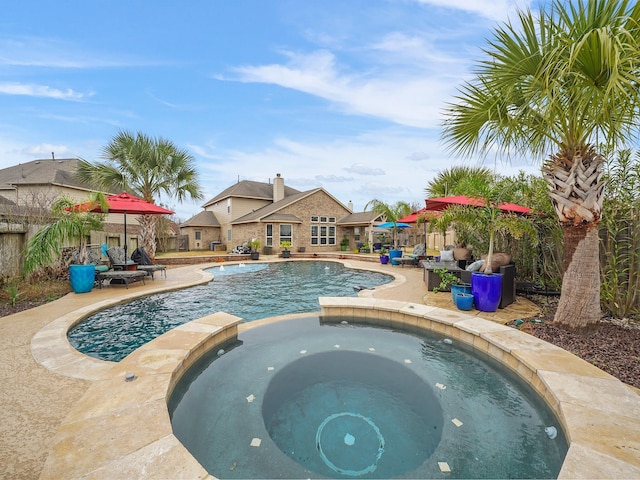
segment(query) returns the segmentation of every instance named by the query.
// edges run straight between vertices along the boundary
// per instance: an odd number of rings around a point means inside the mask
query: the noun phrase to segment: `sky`
[[[183,221],[202,210],[202,204],[239,180],[271,181],[280,172],[286,184],[301,191],[322,187],[346,206],[350,200],[360,212],[374,197],[390,204],[400,200],[424,206],[426,184],[440,172],[455,165],[484,165],[508,176],[522,170],[539,174],[541,159],[457,158],[447,151],[441,137],[442,112],[471,73],[495,27],[513,17],[516,7],[527,8],[533,3],[525,0],[240,0],[143,1],[109,0],[51,2],[46,0],[0,1],[4,6],[0,21],[0,168],[44,158],[83,158],[90,161],[101,160],[102,150],[119,131],[124,130],[165,138],[190,152],[195,159],[204,199],[179,203],[174,198],[160,198]]]

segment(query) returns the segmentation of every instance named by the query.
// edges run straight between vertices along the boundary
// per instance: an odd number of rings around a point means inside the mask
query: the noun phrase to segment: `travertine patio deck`
[[[128,289],[104,289],[81,295],[71,294],[48,305],[0,319],[0,333],[3,339],[1,379],[3,383],[1,399],[7,421],[0,423],[2,477],[11,478],[75,478],[85,475],[89,478],[204,478],[208,476],[172,435],[166,405],[166,396],[183,370],[210,346],[234,333],[238,319],[227,314],[215,314],[179,327],[141,348],[118,364],[91,359],[73,350],[66,340],[66,329],[91,311],[144,294],[208,281],[208,277],[195,266],[171,269],[169,278]],[[614,378],[560,349],[499,324],[505,321],[534,314],[533,305],[522,299],[494,316],[498,322],[488,323],[458,311],[442,310],[425,304],[443,303],[453,309],[449,294],[427,294],[421,271],[352,261],[353,266],[398,273],[396,281],[387,286],[361,292],[361,298],[349,300],[363,312],[372,308],[409,318],[411,322],[427,322],[464,341],[470,341],[516,370],[521,369],[562,418],[572,445],[562,473],[566,477],[640,477],[640,397]],[[132,382],[124,382],[126,372],[136,372],[137,378]],[[253,321],[239,328],[252,328]]]

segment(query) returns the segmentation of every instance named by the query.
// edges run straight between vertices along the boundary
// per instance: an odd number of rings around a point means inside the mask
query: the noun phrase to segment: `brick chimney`
[[[285,195],[284,190],[284,179],[282,178],[280,173],[277,173],[273,183],[273,201],[274,203],[280,200],[284,199]]]

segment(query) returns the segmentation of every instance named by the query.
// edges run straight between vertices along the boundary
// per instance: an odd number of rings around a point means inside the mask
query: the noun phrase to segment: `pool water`
[[[206,270],[214,274],[214,280],[206,284],[181,290],[147,296],[103,310],[92,315],[69,331],[68,338],[72,346],[84,354],[104,360],[120,361],[137,348],[173,328],[189,321],[220,311],[235,315],[246,321],[281,315],[319,311],[318,296],[357,296],[357,288],[373,288],[393,281],[392,276],[377,272],[351,269],[338,262],[306,261],[291,261],[274,263],[251,263],[219,266]]]
[[[240,333],[236,345],[225,347],[226,353],[211,352],[184,375],[170,396],[169,407],[174,434],[211,475],[224,478],[556,478],[567,451],[566,440],[556,418],[530,387],[485,355],[435,334],[421,334],[357,324],[353,318],[321,318],[311,316],[252,328]],[[551,440],[544,431],[547,426],[556,426],[559,435]]]

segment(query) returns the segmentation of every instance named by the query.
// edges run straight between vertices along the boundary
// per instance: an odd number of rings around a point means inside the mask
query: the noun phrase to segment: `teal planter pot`
[[[402,250],[389,250],[389,260],[392,266],[393,265],[399,265],[400,263],[399,259],[402,257]]]
[[[91,291],[93,287],[95,279],[95,267],[92,263],[88,265],[69,265],[70,281],[72,288],[75,293],[86,293]]]
[[[458,284],[452,284],[450,288],[451,288],[452,299],[455,304],[456,300],[456,298],[460,293],[472,294],[472,288],[471,284],[464,283],[460,283]]]
[[[461,310],[468,311],[473,308],[474,300],[474,296],[470,293],[459,293],[455,298],[455,303],[457,308]]]
[[[389,250],[389,257],[392,261],[394,258],[398,258],[402,257],[402,250]]]

